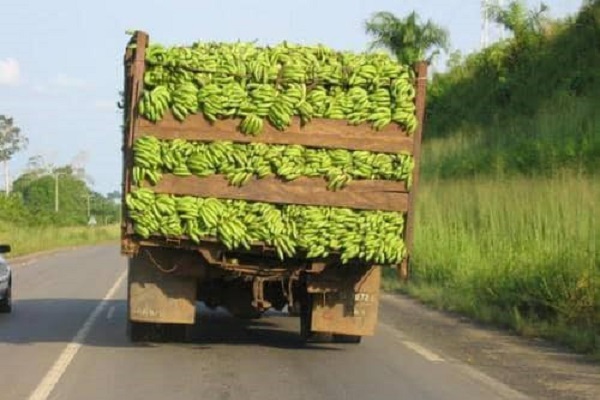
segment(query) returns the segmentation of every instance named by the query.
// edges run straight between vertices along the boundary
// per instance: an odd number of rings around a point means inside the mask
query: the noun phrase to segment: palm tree
[[[426,61],[430,63],[435,56],[442,50],[447,51],[449,47],[448,32],[430,20],[425,23],[421,23],[417,14],[413,11],[405,18],[399,18],[392,13],[382,11],[374,14],[365,24],[366,33],[374,38],[370,45],[370,49],[383,48],[388,50],[395,55],[398,61],[404,64],[413,64],[419,61]]]
[[[521,40],[529,36],[538,34],[542,32],[544,27],[548,22],[545,16],[548,10],[548,6],[544,3],[540,3],[539,9],[529,11],[524,0],[516,0],[510,2],[504,9],[497,4],[493,4],[488,8],[492,19],[497,23],[501,25],[514,34],[516,40]]]

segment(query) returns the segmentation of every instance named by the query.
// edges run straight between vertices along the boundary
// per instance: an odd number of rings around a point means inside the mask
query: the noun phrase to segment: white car
[[[0,313],[10,313],[12,308],[12,277],[11,270],[8,264],[4,258],[0,255]],[[0,245],[0,254],[11,252],[11,247],[8,245]]]

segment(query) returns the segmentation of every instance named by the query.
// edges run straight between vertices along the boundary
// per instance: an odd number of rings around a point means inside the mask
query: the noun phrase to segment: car
[[[12,309],[12,273],[7,261],[1,256],[1,254],[7,253],[11,251],[11,247],[8,245],[0,245],[0,309],[0,313],[10,313]]]

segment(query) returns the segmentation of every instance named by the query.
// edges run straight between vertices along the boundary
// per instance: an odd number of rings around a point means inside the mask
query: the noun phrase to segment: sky
[[[200,40],[217,41],[256,40],[263,45],[286,41],[307,44],[321,43],[339,50],[364,51],[370,39],[364,33],[364,21],[376,11],[390,11],[401,17],[414,10],[424,19],[431,19],[449,30],[452,46],[466,54],[479,48],[481,23],[479,0],[262,0],[258,1],[232,0],[206,1],[198,0],[119,0],[85,1],[2,0],[2,22],[0,26],[0,115],[12,116],[30,142],[28,148],[14,157],[10,164],[13,178],[23,171],[29,157],[42,155],[48,165],[63,165],[75,162],[86,168],[93,181],[94,190],[104,193],[121,189],[121,115],[116,105],[123,82],[122,58],[128,38],[125,33],[129,28],[147,31],[151,40],[165,44],[188,44]],[[577,12],[583,0],[545,0],[553,16],[560,17]],[[530,6],[539,2],[528,0]]]

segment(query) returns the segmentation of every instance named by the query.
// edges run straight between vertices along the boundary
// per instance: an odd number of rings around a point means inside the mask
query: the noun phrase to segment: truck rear
[[[375,334],[382,268],[397,268],[400,278],[407,278],[413,226],[413,204],[418,182],[420,145],[425,102],[426,64],[420,63],[414,68],[396,64],[388,55],[340,53],[322,46],[298,46],[285,43],[264,49],[248,43],[195,43],[187,47],[165,47],[150,43],[147,33],[134,32],[125,54],[123,165],[122,253],[128,257],[128,334],[132,340],[185,340],[196,317],[196,303],[200,301],[210,308],[223,307],[238,318],[258,318],[268,309],[285,310],[299,317],[303,339],[327,336],[341,342],[359,342],[361,337]]]

